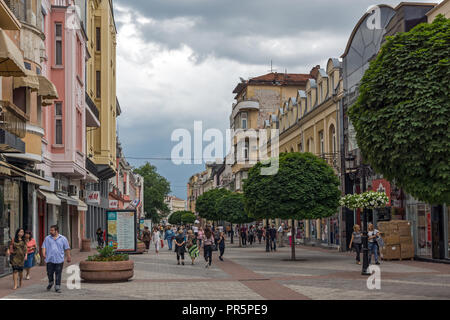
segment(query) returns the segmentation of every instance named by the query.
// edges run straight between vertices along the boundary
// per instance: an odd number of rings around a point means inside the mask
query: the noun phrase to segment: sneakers
[[[59,286],[55,286],[55,292],[57,293],[61,293],[61,290]]]
[[[53,282],[49,283],[46,289],[48,290],[46,291],[50,291],[53,286]]]

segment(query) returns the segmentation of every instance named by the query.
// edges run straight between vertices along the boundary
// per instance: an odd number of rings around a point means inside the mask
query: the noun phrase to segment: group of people
[[[7,254],[13,271],[13,290],[21,287],[23,279],[23,271],[26,270],[25,279],[30,280],[30,269],[40,261],[39,250],[35,240],[32,235],[31,231],[26,231],[20,227],[16,232],[14,237],[11,241],[7,250]],[[50,234],[45,239],[42,245],[42,256],[45,260],[47,269],[47,274],[49,282],[47,288],[48,292],[55,285],[55,292],[61,292],[61,283],[62,273],[65,256],[67,256],[67,262],[71,263],[70,247],[67,238],[59,234],[58,226],[54,225],[50,227]]]
[[[267,239],[269,240],[270,251],[276,251],[277,247],[277,236],[283,232],[283,227],[281,226],[277,229],[274,224],[266,228],[262,226],[257,226],[251,225],[248,227],[245,225],[240,226],[236,226],[236,233],[240,235],[243,247],[247,246],[247,242],[251,247],[257,240],[260,244]],[[230,233],[233,231],[229,231]]]
[[[375,260],[375,264],[379,265],[380,249],[379,243],[380,235],[379,230],[375,229],[373,224],[369,222],[368,227],[368,234],[367,232],[368,240],[369,260],[369,264],[371,263],[372,255],[373,255]],[[360,230],[360,226],[356,223],[353,228],[353,231],[349,247],[355,250],[356,254],[356,263],[361,265],[360,259],[360,255],[362,248],[362,234]]]

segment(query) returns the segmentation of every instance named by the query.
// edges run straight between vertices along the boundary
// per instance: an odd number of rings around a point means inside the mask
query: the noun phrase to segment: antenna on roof
[[[277,71],[273,69],[273,63],[271,59],[270,62],[270,73],[276,72]]]

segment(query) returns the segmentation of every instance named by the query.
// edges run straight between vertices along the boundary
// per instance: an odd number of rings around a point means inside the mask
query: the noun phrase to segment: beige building
[[[447,18],[450,18],[450,0],[443,0],[443,1],[427,13],[427,18],[430,23],[434,20],[437,15],[442,14]]]

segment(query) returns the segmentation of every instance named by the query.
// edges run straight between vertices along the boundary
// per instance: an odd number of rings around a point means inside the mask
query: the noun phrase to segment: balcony
[[[87,107],[86,110],[86,126],[89,127],[100,127],[99,116],[99,111],[97,107],[90,97],[87,92],[85,93],[86,99],[85,97]]]
[[[26,124],[28,117],[23,111],[12,103],[8,101],[3,101],[3,99],[0,103],[1,108],[0,119],[0,151],[6,153],[25,153],[25,143],[20,139],[25,137],[26,133]]]

